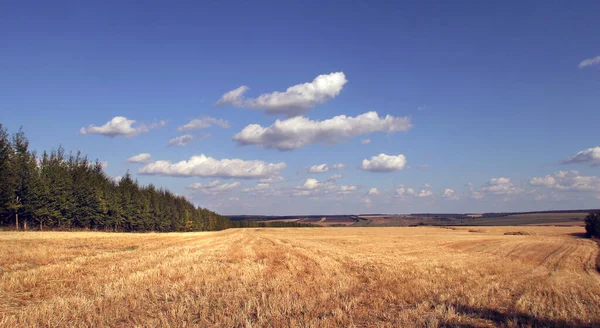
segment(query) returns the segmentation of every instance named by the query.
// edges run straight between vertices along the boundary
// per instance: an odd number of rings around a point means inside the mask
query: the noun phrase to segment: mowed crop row
[[[58,232],[0,233],[0,326],[160,326],[164,327],[201,326],[245,327],[422,326],[464,325],[477,327],[500,326],[600,326],[600,276],[594,267],[599,246],[579,236],[584,230],[579,227],[490,227],[445,229],[432,227],[410,228],[313,228],[291,229],[235,229],[218,232],[153,234],[121,234],[82,232],[62,233]],[[503,235],[517,230],[522,235]]]

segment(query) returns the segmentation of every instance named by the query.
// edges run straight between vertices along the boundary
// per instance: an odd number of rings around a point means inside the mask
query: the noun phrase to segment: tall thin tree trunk
[[[28,230],[27,229],[27,222],[25,219],[23,224],[24,226],[24,231]]]
[[[18,213],[15,213],[15,222],[16,230],[19,230],[19,226]]]
[[[44,230],[43,229],[43,221],[40,221],[40,231]]]

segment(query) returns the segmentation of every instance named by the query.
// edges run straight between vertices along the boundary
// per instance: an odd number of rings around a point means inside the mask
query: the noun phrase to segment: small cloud
[[[190,134],[185,134],[187,135],[180,136],[172,139],[168,141],[168,146],[184,146],[188,144],[192,141],[194,140],[194,136]]]
[[[590,148],[580,151],[573,156],[563,161],[562,160],[562,164],[574,164],[589,163],[593,166],[597,166],[600,165],[600,146]]]
[[[151,154],[149,153],[139,153],[141,154],[135,155],[126,160],[127,163],[147,163],[152,161]]]
[[[294,117],[284,120],[277,120],[270,126],[266,127],[256,124],[250,124],[232,138],[240,146],[256,145],[268,149],[277,149],[281,151],[288,151],[298,149],[312,144],[321,143],[330,145],[339,143],[348,138],[365,135],[376,132],[381,132],[390,134],[398,132],[406,132],[412,128],[411,119],[407,117],[396,117],[389,115],[381,117],[374,110],[354,117],[341,115],[322,121],[317,121],[301,116]]]
[[[402,170],[406,164],[406,158],[402,153],[396,156],[392,155],[387,155],[382,153],[376,156],[372,156],[370,160],[364,159],[360,168],[361,170],[373,172],[389,172]]]
[[[578,66],[581,69],[590,66],[599,65],[600,63],[600,56],[596,56],[596,57],[586,59],[580,62]]]
[[[443,197],[450,200],[458,200],[459,198],[458,194],[452,189],[448,189],[450,188],[446,189],[445,190],[442,196]]]
[[[130,120],[125,117],[117,116],[101,126],[90,125],[86,128],[81,128],[79,132],[80,135],[96,134],[112,138],[119,136],[123,136],[127,138],[130,138],[139,134],[148,132],[152,129],[162,127],[166,125],[166,121],[161,121],[150,124],[136,124],[136,120]]]
[[[308,111],[314,106],[325,102],[330,99],[335,98],[341,91],[347,80],[343,72],[336,72],[334,73],[319,75],[311,82],[295,85],[282,92],[277,91],[270,93],[261,95],[256,98],[244,98],[244,94],[250,89],[243,85],[238,88],[225,93],[216,104],[218,106],[231,105],[229,106],[240,107],[263,110],[267,115],[275,115],[282,114],[291,117],[300,115]]]
[[[240,182],[224,183],[220,183],[219,179],[206,184],[198,183],[194,183],[186,187],[187,189],[191,189],[202,193],[207,194],[213,195],[221,193],[230,191],[240,186]]]
[[[202,129],[208,128],[214,125],[224,128],[229,128],[230,124],[228,121],[211,117],[200,118],[191,120],[191,121],[184,125],[179,127],[177,131],[184,131]]]
[[[361,144],[369,144],[371,143],[371,139],[362,139],[361,142]]]
[[[332,169],[339,170],[346,168],[346,164],[342,163],[337,163],[339,164],[334,164],[332,167]]]
[[[376,188],[370,188],[368,192],[368,195],[379,195],[380,193],[378,189]]]
[[[329,181],[336,181],[344,177],[343,176],[342,174],[335,174],[331,176],[326,180]]]
[[[284,163],[269,163],[259,160],[225,159],[218,160],[201,154],[197,156],[193,156],[187,161],[182,161],[175,163],[164,160],[155,161],[139,169],[138,174],[149,175],[173,176],[184,177],[188,176],[207,177],[230,178],[253,179],[260,179],[278,176],[288,166]]]
[[[318,165],[314,165],[309,168],[309,173],[323,173],[329,171],[329,168],[327,164],[322,164]]]

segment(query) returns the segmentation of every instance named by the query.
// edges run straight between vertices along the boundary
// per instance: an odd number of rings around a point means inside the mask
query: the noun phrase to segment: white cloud
[[[261,183],[263,182],[256,184],[254,187],[250,188],[246,188],[242,191],[245,192],[263,193],[269,190],[271,186],[269,183]]]
[[[363,160],[360,169],[362,170],[374,172],[390,172],[395,171],[402,170],[406,164],[406,158],[402,153],[396,156],[392,155],[387,155],[382,153],[376,156],[372,156],[370,160],[366,159]]]
[[[224,159],[219,160],[203,155],[193,156],[187,161],[184,160],[174,164],[169,161],[162,160],[151,163],[145,166],[138,171],[139,174],[151,175],[178,176],[182,177],[187,176],[210,177],[256,179],[267,178],[277,176],[287,167],[285,163],[268,163],[258,160]]]
[[[344,177],[342,174],[335,174],[331,176],[326,180],[329,181],[336,181]]]
[[[340,186],[338,191],[336,192],[339,194],[348,194],[353,192],[357,190],[357,186],[351,185],[342,185],[344,186]]]
[[[535,177],[530,180],[530,184],[534,186],[543,186],[552,189],[563,191],[595,191],[600,192],[600,177],[594,176],[584,176],[578,171],[571,170],[573,171],[559,171],[551,175],[547,175],[543,177]]]
[[[579,63],[578,67],[581,69],[589,66],[598,65],[600,64],[600,56],[597,56],[593,58],[589,58],[584,60]]]
[[[112,180],[116,183],[119,183],[121,181],[122,177],[123,176],[116,176],[112,178],[114,179]]]
[[[516,186],[511,182],[509,178],[501,177],[499,178],[493,178],[482,187],[479,191],[484,194],[505,195],[514,195],[519,193],[523,191],[522,189]]]
[[[369,144],[371,143],[371,139],[362,139],[361,142],[361,144]]]
[[[370,188],[368,192],[368,195],[379,195],[380,193],[378,189],[376,188]]]
[[[147,163],[152,161],[151,154],[149,153],[140,153],[140,154],[133,156],[126,160],[127,163]]]
[[[407,188],[403,185],[399,185],[396,189],[396,196],[402,199],[406,196],[415,196],[416,194],[415,190],[411,188]]]
[[[309,173],[322,173],[327,172],[330,170],[338,170],[343,169],[347,166],[341,162],[330,167],[326,164],[324,164],[314,165],[309,168]]]
[[[430,190],[426,189],[422,189],[417,195],[417,197],[429,197],[433,195],[433,192]]]
[[[361,199],[361,201],[366,207],[370,207],[372,205],[372,201],[369,197],[365,197]]]
[[[273,148],[283,151],[296,149],[315,143],[335,144],[340,142],[344,139],[376,132],[392,133],[409,130],[412,126],[409,117],[395,117],[390,115],[380,118],[376,112],[369,112],[353,117],[341,115],[322,121],[316,121],[303,117],[295,117],[284,120],[278,120],[272,125],[268,127],[263,127],[257,124],[250,124],[232,138],[241,146],[256,145],[265,148]]]
[[[187,135],[180,136],[172,139],[168,141],[168,146],[184,146],[194,140],[194,136],[190,134],[185,134]]]
[[[562,162],[563,164],[584,163],[591,163],[592,166],[600,166],[600,146],[596,146],[598,147],[589,148],[585,150],[580,151],[573,156]]]
[[[276,183],[286,181],[284,180],[286,179],[281,176],[270,176],[272,177],[265,178],[261,178],[259,181],[259,182],[264,183]]]
[[[213,195],[221,193],[230,191],[240,186],[240,182],[224,183],[220,183],[219,179],[206,184],[194,183],[186,187],[187,189],[191,189],[207,194]]]
[[[325,194],[329,192],[335,188],[335,184],[331,182],[320,182],[317,180],[312,178],[308,178],[304,184],[294,187],[292,194],[295,196],[313,196],[319,194]]]
[[[314,165],[309,168],[309,173],[321,173],[329,171],[329,168],[327,164],[322,164],[318,165]]]
[[[283,92],[276,91],[271,93],[261,95],[254,99],[250,98],[245,99],[244,94],[250,89],[243,85],[238,88],[225,93],[217,103],[218,106],[228,105],[237,107],[241,107],[264,110],[266,114],[273,115],[283,114],[291,117],[303,114],[313,107],[314,105],[323,103],[330,99],[335,98],[341,91],[344,85],[347,81],[344,72],[336,72],[317,76],[312,82],[295,85],[288,88]]]
[[[136,120],[130,120],[125,117],[117,116],[101,126],[90,125],[86,128],[80,128],[79,134],[85,135],[90,134],[97,134],[109,137],[124,136],[129,138],[142,133],[146,133],[155,128],[161,127],[166,125],[166,121],[162,121],[148,125],[146,124],[136,124]]]
[[[177,131],[184,131],[202,129],[211,127],[213,124],[219,126],[223,128],[229,128],[230,124],[228,121],[211,117],[200,118],[191,120],[191,121],[184,125],[179,127]]]
[[[457,200],[460,198],[458,194],[452,189],[448,189],[450,188],[444,190],[443,197],[450,200]]]

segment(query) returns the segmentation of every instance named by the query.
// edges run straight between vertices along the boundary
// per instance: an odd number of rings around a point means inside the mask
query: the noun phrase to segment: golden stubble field
[[[465,327],[520,326],[600,326],[600,276],[594,267],[599,248],[592,241],[581,238],[582,227],[462,227],[455,230],[431,227],[409,228],[344,228],[236,229],[219,232],[168,234],[124,234],[81,232],[0,232],[0,327],[46,326],[51,327],[75,326],[80,327],[174,327],[197,326],[244,327],[342,327],[461,326]],[[503,235],[516,230],[530,235]]]

